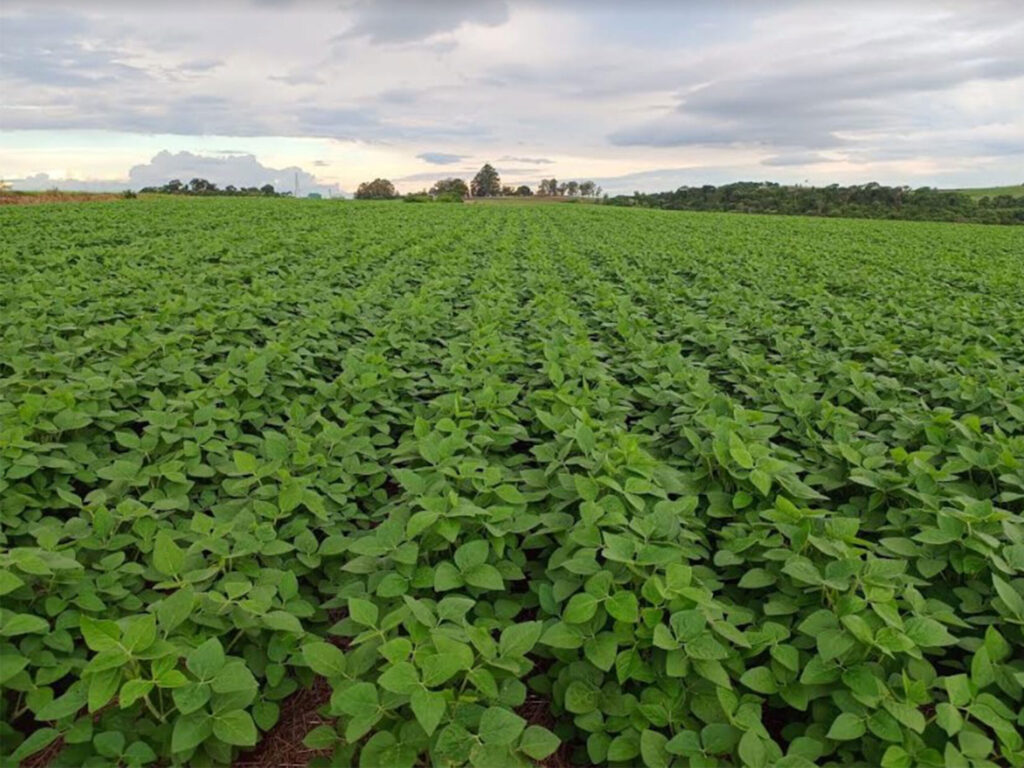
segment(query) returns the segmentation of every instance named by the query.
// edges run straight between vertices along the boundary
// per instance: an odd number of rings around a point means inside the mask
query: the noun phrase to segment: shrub
[[[463,195],[457,192],[451,191],[453,192],[446,192],[438,194],[434,197],[435,202],[444,203],[463,203],[464,199]]]

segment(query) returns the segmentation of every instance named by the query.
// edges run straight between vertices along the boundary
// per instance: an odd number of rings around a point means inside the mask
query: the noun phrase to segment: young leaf
[[[843,712],[833,722],[826,736],[830,739],[844,741],[857,739],[864,735],[866,729],[865,724],[863,719],[851,713]]]
[[[219,640],[215,637],[209,639],[187,655],[186,660],[186,667],[201,681],[210,681],[220,669],[224,666],[226,659],[224,652]]]
[[[478,733],[484,743],[498,745],[509,745],[515,742],[523,732],[526,725],[526,721],[514,713],[506,709],[498,707],[490,707],[481,715]]]
[[[213,719],[213,735],[230,745],[246,747],[255,745],[258,737],[256,727],[249,713],[243,710],[235,710],[220,714],[214,714]]]
[[[303,646],[302,651],[303,657],[308,665],[318,674],[330,678],[335,678],[343,675],[346,667],[344,653],[337,647],[329,643],[321,642],[313,642]]]
[[[443,694],[420,688],[412,693],[410,700],[410,705],[417,720],[428,736],[432,735],[446,714],[446,702]]]
[[[530,725],[524,731],[519,743],[519,749],[532,759],[542,761],[555,752],[560,745],[560,741],[555,734],[543,727],[536,725]]]

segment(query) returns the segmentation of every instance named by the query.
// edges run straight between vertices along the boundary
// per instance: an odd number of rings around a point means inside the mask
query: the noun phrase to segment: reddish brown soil
[[[550,702],[542,697],[530,694],[523,705],[517,709],[517,713],[526,720],[529,725],[538,725],[554,731],[555,719],[550,710]],[[571,747],[563,742],[554,753],[538,764],[544,768],[575,768],[571,762]]]
[[[120,195],[109,193],[93,193],[52,191],[33,193],[14,192],[9,191],[0,191],[0,205],[26,205],[61,202],[94,202],[115,200],[120,199]]]
[[[280,718],[276,725],[262,737],[256,747],[240,755],[232,768],[304,768],[313,757],[329,755],[331,751],[313,750],[303,745],[303,739],[315,726],[332,723],[331,719],[323,717],[318,711],[330,701],[331,687],[324,678],[318,677],[310,688],[298,691],[282,703]]]
[[[64,742],[63,737],[57,737],[52,743],[42,750],[30,756],[20,763],[20,768],[46,768],[58,755],[62,750],[64,746]]]

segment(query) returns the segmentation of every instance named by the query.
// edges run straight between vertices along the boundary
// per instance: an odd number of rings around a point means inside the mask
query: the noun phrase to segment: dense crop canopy
[[[647,766],[1024,766],[1024,231],[988,227],[700,215],[578,206],[446,206],[212,199],[0,209],[0,743],[14,761],[59,747],[62,765],[228,764],[272,729],[290,695],[324,677],[333,691],[323,722],[305,738],[338,766],[510,766],[548,760]]]

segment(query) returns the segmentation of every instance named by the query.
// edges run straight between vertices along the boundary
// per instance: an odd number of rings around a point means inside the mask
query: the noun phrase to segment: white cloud
[[[185,151],[173,153],[165,150],[157,153],[149,162],[135,165],[129,170],[126,179],[93,180],[72,178],[44,173],[8,180],[15,189],[38,190],[54,188],[90,191],[113,191],[161,186],[175,178],[186,183],[195,178],[202,178],[215,183],[221,188],[231,185],[238,187],[261,187],[269,183],[279,191],[294,191],[297,187],[300,196],[313,192],[338,196],[344,194],[337,184],[323,182],[314,175],[297,166],[278,168],[265,166],[253,155],[233,150],[224,150],[216,153],[204,155]]]
[[[279,191],[294,191],[297,187],[300,195],[315,192],[323,194],[339,192],[337,185],[326,185],[319,182],[314,175],[296,166],[277,169],[265,166],[251,154],[235,154],[216,156],[207,156],[184,152],[173,153],[163,150],[146,163],[131,167],[128,176],[129,186],[134,189],[150,186],[160,186],[175,178],[187,183],[191,178],[203,178],[220,186],[255,187],[271,184]]]

